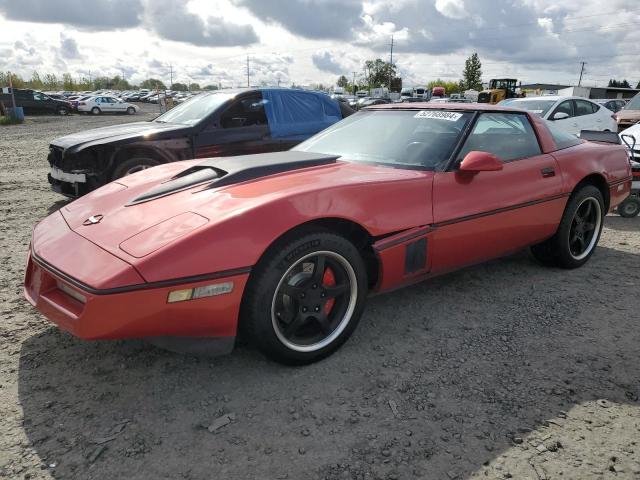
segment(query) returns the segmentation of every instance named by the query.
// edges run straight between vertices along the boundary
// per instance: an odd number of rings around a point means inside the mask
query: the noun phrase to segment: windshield
[[[156,118],[154,121],[162,123],[177,123],[191,126],[196,124],[209,115],[228,100],[232,99],[235,95],[223,93],[212,93],[197,95],[182,103]]]
[[[636,94],[624,108],[624,110],[640,110],[640,94]]]
[[[434,110],[420,110],[398,111],[364,111],[350,116],[295,147],[292,150],[313,152],[341,156],[343,160],[368,163],[375,163],[397,167],[434,169],[449,159],[465,127],[473,114],[469,112],[461,112]]]
[[[509,106],[514,108],[518,108],[530,111],[539,115],[544,116],[553,106],[556,102],[556,100],[536,100],[532,99],[530,100],[516,100],[509,102]],[[502,102],[501,105],[505,105]]]

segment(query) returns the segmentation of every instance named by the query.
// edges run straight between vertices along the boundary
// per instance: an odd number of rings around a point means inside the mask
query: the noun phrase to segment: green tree
[[[151,78],[145,80],[140,84],[140,88],[155,90],[156,88],[162,90],[166,90],[166,88],[165,84],[161,81],[157,79]]]
[[[434,87],[438,86],[444,87],[447,95],[454,93],[460,93],[464,90],[461,89],[460,82],[445,81],[438,78],[438,79],[431,81],[427,83],[427,87],[430,91]]]
[[[27,86],[26,82],[18,75],[12,72],[11,77],[11,82],[14,88],[23,88]],[[0,72],[0,87],[9,86],[9,72]]]
[[[32,89],[39,90],[43,89],[44,85],[37,71],[34,71],[31,80],[29,81],[29,85]]]
[[[63,90],[74,90],[75,88],[75,83],[72,77],[69,73],[64,73],[62,77],[62,86]]]
[[[220,88],[216,85],[210,84],[212,85],[207,85],[202,88],[205,90],[217,90]]]
[[[178,82],[174,83],[173,83],[170,88],[171,90],[180,91],[186,91],[189,89],[188,88],[187,84]]]
[[[193,82],[189,84],[189,90],[192,91],[197,91],[201,90],[200,84]]]
[[[373,88],[377,88],[385,86],[389,86],[390,78],[393,85],[393,80],[396,76],[396,67],[390,63],[378,58],[374,60],[369,60],[365,62],[366,76],[366,80],[368,85]]]
[[[640,81],[638,81],[638,83],[635,88],[638,89],[640,89]]]
[[[467,89],[482,90],[482,83],[481,79],[482,75],[481,64],[478,54],[474,52],[471,56],[466,59],[464,69],[462,75],[461,87],[465,90]]]
[[[44,87],[46,90],[57,90],[59,87],[59,82],[55,74],[46,74],[44,77],[43,81]]]
[[[340,87],[347,89],[348,85],[349,87],[349,82],[346,76],[342,75],[338,78],[338,79],[336,83],[337,86]]]

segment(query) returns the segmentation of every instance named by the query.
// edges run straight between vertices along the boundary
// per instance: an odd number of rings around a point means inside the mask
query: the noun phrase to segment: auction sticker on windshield
[[[440,111],[428,110],[424,110],[418,112],[413,118],[419,118],[440,119],[454,122],[458,120],[462,117],[462,113],[454,112]]]

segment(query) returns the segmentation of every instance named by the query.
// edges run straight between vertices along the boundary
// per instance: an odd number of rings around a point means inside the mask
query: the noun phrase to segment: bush
[[[0,116],[0,125],[4,126],[9,125],[10,125],[20,124],[24,122],[7,116]]]

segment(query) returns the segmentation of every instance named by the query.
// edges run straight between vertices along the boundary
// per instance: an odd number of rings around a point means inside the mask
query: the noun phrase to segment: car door
[[[560,103],[551,113],[548,118],[560,127],[569,132],[578,135],[580,131],[578,123],[575,118],[575,109],[573,100],[565,100]],[[561,114],[567,114],[569,117],[561,118]]]
[[[552,155],[542,153],[536,134],[527,115],[518,113],[488,112],[481,113],[450,168],[446,171],[435,173],[433,187],[434,244],[432,268],[434,272],[444,272],[507,254],[550,237],[555,232],[564,207],[559,166]],[[458,168],[465,155],[472,151],[484,151],[496,155],[503,164],[500,171],[461,172]]]
[[[217,156],[227,156],[260,153],[280,150],[278,143],[273,141],[264,108],[263,98],[260,92],[253,93],[239,97],[210,121],[202,131],[197,134],[194,142],[195,158],[203,158]]]
[[[575,99],[574,104],[575,118],[578,125],[579,132],[583,130],[604,130],[605,128],[603,121],[603,116],[598,113],[600,106],[587,100]]]

